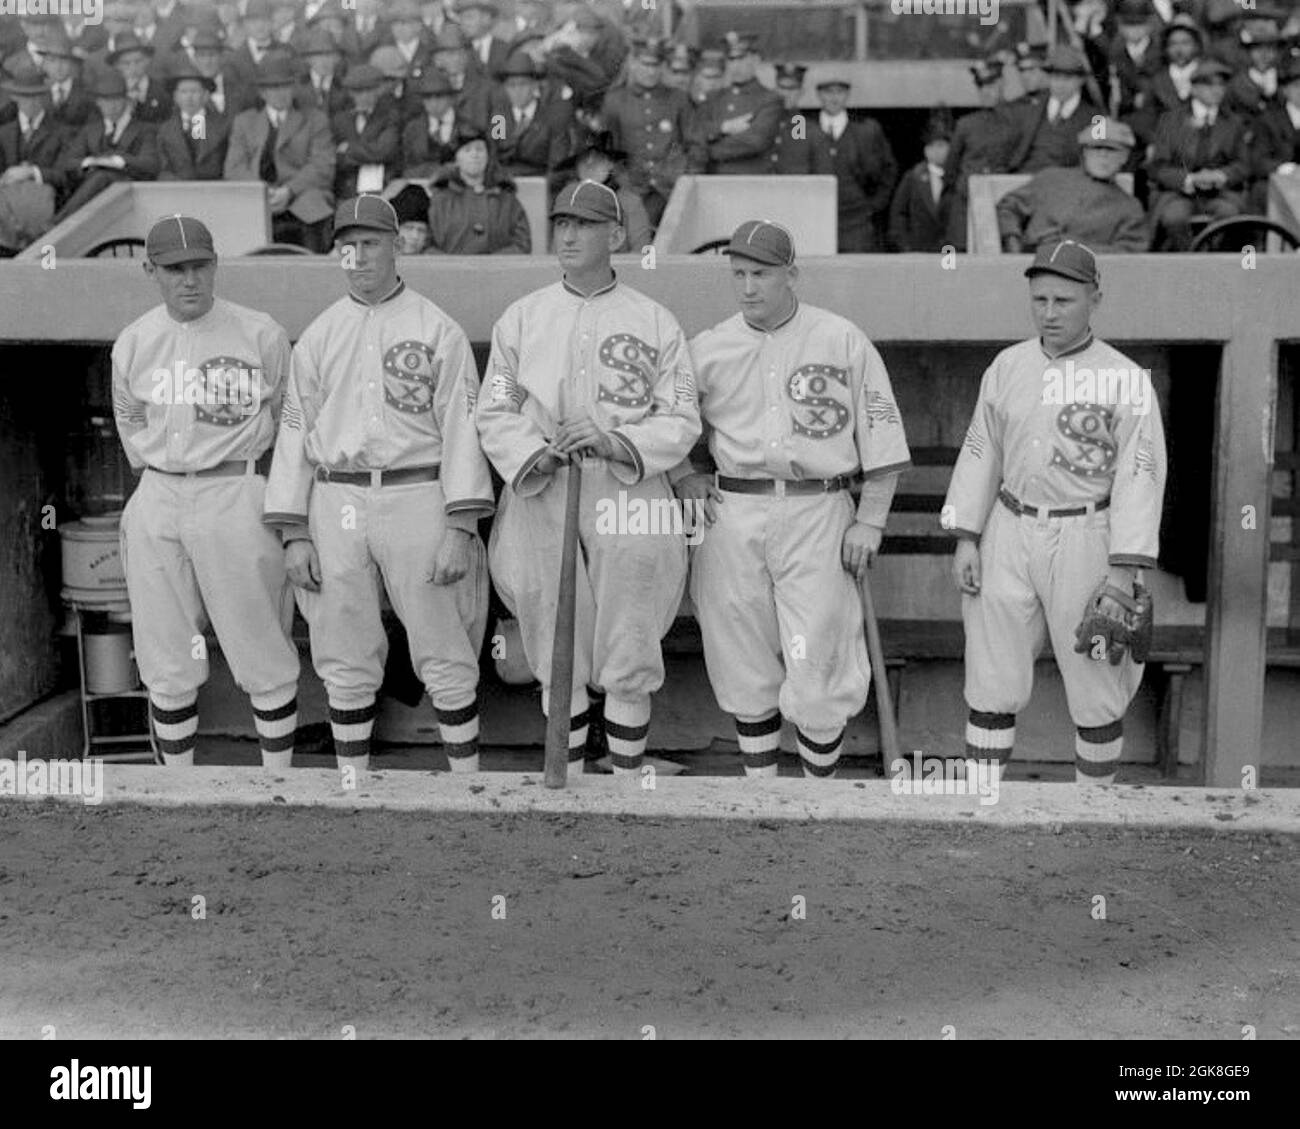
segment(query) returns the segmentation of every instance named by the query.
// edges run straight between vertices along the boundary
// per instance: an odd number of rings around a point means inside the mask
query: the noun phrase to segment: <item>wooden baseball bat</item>
[[[570,726],[570,713],[573,685],[577,555],[581,480],[581,470],[576,451],[569,461],[561,560],[549,682],[549,714],[547,724],[544,760],[544,785],[549,788],[562,788],[566,785]]]
[[[876,695],[882,746],[882,761],[887,775],[891,763],[901,755],[892,693],[889,683],[879,625],[874,606],[868,573],[864,573],[859,585],[861,597],[869,658]]]

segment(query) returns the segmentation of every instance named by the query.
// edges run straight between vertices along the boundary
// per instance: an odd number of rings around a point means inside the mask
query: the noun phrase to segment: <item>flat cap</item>
[[[1085,283],[1097,283],[1099,278],[1095,255],[1088,247],[1072,239],[1066,239],[1054,244],[1044,243],[1038,246],[1033,263],[1025,270],[1025,276],[1031,278],[1039,274],[1048,273]]]
[[[1130,126],[1116,119],[1107,117],[1086,126],[1077,134],[1077,140],[1080,146],[1098,148],[1131,149],[1136,145],[1135,134]]]
[[[202,222],[192,217],[177,214],[155,222],[147,234],[145,249],[148,260],[157,265],[167,266],[190,262],[213,262],[217,260],[211,232]]]
[[[607,186],[590,180],[572,182],[561,191],[550,211],[550,218],[569,216],[594,222],[607,222],[621,224],[623,220],[622,206],[615,192]]]
[[[363,194],[338,204],[334,218],[334,232],[336,242],[341,233],[351,227],[396,234],[399,224],[395,210],[388,201],[375,194]]]
[[[760,219],[743,222],[734,232],[723,253],[729,255],[737,255],[766,265],[791,266],[795,258],[795,249],[793,237],[785,227],[772,221]]]

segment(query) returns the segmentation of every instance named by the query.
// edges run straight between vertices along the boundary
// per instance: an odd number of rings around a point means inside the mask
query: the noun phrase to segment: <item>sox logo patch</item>
[[[398,343],[386,351],[383,363],[385,401],[398,411],[407,414],[423,414],[431,411],[440,363],[434,360],[431,349],[423,342],[409,340]]]
[[[660,351],[630,333],[619,333],[606,338],[601,344],[597,354],[601,364],[612,371],[613,383],[601,379],[598,391],[598,399],[624,408],[641,408],[649,405],[653,400],[652,390]]]
[[[791,374],[787,383],[787,394],[794,404],[793,415],[793,429],[796,434],[815,439],[827,439],[843,431],[851,419],[850,409],[828,393],[834,383],[848,389],[848,374],[846,369],[824,364],[809,364],[800,367]]]
[[[195,415],[196,421],[220,427],[236,427],[256,411],[261,387],[254,387],[254,382],[259,380],[261,369],[244,360],[228,355],[220,355],[204,361],[197,367],[202,376],[202,395],[196,398]]]
[[[1094,479],[1110,474],[1114,466],[1118,447],[1113,434],[1114,411],[1110,408],[1089,403],[1073,403],[1065,406],[1058,414],[1056,420],[1057,431],[1065,441],[1064,445],[1055,444],[1051,462],[1080,477]]]

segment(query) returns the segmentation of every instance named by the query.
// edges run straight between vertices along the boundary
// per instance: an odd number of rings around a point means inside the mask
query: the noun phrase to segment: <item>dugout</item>
[[[1300,266],[1292,256],[1262,256],[1246,270],[1240,256],[1140,256],[1102,258],[1104,300],[1096,330],[1153,369],[1173,438],[1171,486],[1165,514],[1165,557],[1180,557],[1182,575],[1162,576],[1157,597],[1160,622],[1174,618],[1205,640],[1204,682],[1194,680],[1187,757],[1204,754],[1208,782],[1233,786],[1263,746],[1265,763],[1297,765],[1292,734],[1300,707],[1300,685],[1289,670],[1266,674],[1266,657],[1300,637],[1300,587],[1296,585],[1294,375],[1300,338]],[[57,533],[41,527],[42,506],[55,505],[60,521],[73,516],[79,457],[72,439],[103,392],[105,349],[122,327],[158,300],[137,263],[59,260],[53,270],[32,262],[0,267],[6,301],[0,305],[0,518],[6,531],[0,550],[0,722],[19,723],[60,687],[55,636],[59,622]],[[1021,257],[841,256],[803,260],[802,297],[850,317],[881,345],[915,450],[957,446],[984,366],[1000,346],[1030,333]],[[408,282],[445,308],[483,348],[496,315],[512,300],[555,278],[549,262],[421,258],[403,266]],[[337,267],[327,259],[227,259],[218,275],[218,293],[269,312],[295,336],[342,290]],[[689,335],[732,313],[723,262],[711,256],[661,256],[652,270],[631,256],[618,262],[621,276],[676,311]],[[956,596],[942,585],[947,558],[915,546],[880,562],[877,602],[889,620],[941,621],[954,613]],[[908,672],[902,736],[909,741],[909,716],[962,717],[957,663],[935,661]],[[900,510],[889,536],[926,536],[934,515],[906,518]],[[922,468],[902,490],[914,496],[938,490],[944,471]],[[1150,721],[1136,725],[1129,756],[1150,760]],[[1033,733],[1047,728],[1026,725],[1024,755],[1038,756]],[[1189,561],[1209,558],[1202,593]],[[0,729],[0,753],[10,749]]]

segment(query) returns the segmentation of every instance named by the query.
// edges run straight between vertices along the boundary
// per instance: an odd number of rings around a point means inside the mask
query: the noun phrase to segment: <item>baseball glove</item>
[[[1088,599],[1081,622],[1076,629],[1076,653],[1090,653],[1094,659],[1108,658],[1111,665],[1119,665],[1127,648],[1136,663],[1145,663],[1150,650],[1153,628],[1153,601],[1148,589],[1136,582],[1131,595],[1103,580]],[[1103,595],[1124,609],[1119,618],[1102,606]]]

